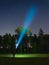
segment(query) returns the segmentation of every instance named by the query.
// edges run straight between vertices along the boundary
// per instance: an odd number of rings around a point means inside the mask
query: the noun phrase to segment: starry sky
[[[0,35],[5,35],[3,34],[8,33],[15,34],[15,29],[19,26],[23,25],[25,21],[26,15],[28,11],[28,8],[33,5],[37,6],[38,11],[37,12],[35,17],[33,21],[32,19],[32,22],[28,28],[30,28],[33,34],[38,34],[39,29],[42,28],[45,34],[49,34],[49,0],[0,0]]]

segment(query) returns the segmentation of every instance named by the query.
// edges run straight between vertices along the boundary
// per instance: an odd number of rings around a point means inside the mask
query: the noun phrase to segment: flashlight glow
[[[34,19],[36,13],[36,9],[37,8],[31,7],[28,12],[26,18],[25,22],[23,26],[24,28],[21,32],[20,36],[17,43],[16,44],[16,48],[17,48],[21,41],[24,36],[24,35],[26,31],[26,30],[30,24],[33,19]]]

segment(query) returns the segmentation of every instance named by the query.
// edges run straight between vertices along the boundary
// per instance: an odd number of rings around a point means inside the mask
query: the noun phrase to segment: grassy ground
[[[1,54],[0,57],[0,65],[49,65],[49,54],[16,54],[14,58],[12,54],[3,54],[5,55]]]
[[[15,54],[15,58],[34,58],[38,57],[41,58],[45,58],[49,57],[49,54]],[[13,57],[13,54],[0,54],[0,57]]]

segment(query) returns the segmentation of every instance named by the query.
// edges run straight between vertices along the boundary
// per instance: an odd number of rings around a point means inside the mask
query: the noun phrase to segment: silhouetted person
[[[15,49],[14,48],[12,53],[14,58],[15,56]]]
[[[12,46],[11,44],[12,50],[13,57],[15,57],[16,50],[15,47],[15,43],[13,42]]]
[[[15,52],[13,52],[13,57],[15,57]]]

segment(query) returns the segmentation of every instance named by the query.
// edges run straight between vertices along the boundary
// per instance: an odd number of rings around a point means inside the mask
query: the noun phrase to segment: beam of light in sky
[[[36,8],[35,7],[31,7],[28,12],[23,26],[24,28],[21,32],[20,36],[16,44],[16,49],[18,47],[20,43],[23,38],[26,31],[26,30],[30,24],[33,19],[34,21],[34,18],[36,14]]]

